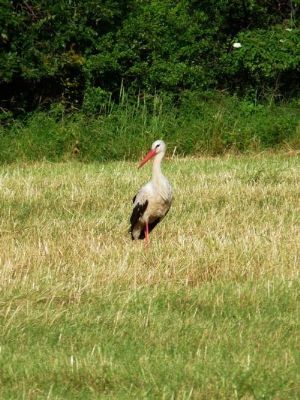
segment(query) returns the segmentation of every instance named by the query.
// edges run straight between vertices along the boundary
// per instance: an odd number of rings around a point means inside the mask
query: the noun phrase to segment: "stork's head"
[[[160,153],[162,153],[164,154],[166,150],[166,145],[164,141],[160,140],[157,140],[152,144],[151,149],[144,158],[139,165],[139,168],[143,166],[148,161],[155,156]]]
[[[151,147],[151,150],[154,150],[156,154],[161,153],[161,152],[165,153],[166,149],[166,145],[164,141],[162,140],[157,140],[154,142],[153,143]]]

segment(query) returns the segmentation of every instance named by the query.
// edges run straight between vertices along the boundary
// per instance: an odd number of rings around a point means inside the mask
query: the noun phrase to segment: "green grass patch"
[[[300,354],[300,318],[300,288],[297,282],[268,281],[239,284],[204,284],[197,288],[172,290],[158,287],[131,291],[106,290],[101,294],[82,293],[80,300],[67,295],[55,297],[39,292],[3,299],[2,304],[1,382],[1,398],[58,398],[62,399],[109,398],[298,398],[300,393],[299,380]],[[11,309],[7,314],[7,304]]]
[[[72,159],[77,159],[82,161],[129,160],[136,158],[154,139],[163,138],[168,143],[170,151],[180,155],[191,155],[198,154],[215,155],[230,152],[252,152],[283,147],[294,150],[299,149],[300,139],[300,115],[298,102],[278,105],[272,104],[259,104],[220,94],[203,94],[188,92],[181,97],[176,107],[173,100],[162,96],[148,96],[134,100],[125,96],[119,105],[110,102],[97,113],[89,113],[89,109],[70,115],[65,114],[61,106],[54,106],[50,112],[37,112],[29,116],[24,122],[16,121],[9,126],[0,128],[0,162],[24,161],[47,160],[54,161]]]

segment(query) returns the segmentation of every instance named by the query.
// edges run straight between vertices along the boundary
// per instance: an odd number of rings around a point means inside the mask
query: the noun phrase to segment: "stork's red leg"
[[[145,231],[145,236],[146,246],[149,242],[149,229],[148,222],[146,222]]]

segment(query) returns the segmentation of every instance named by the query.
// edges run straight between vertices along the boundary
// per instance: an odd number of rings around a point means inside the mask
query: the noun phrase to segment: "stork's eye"
[[[161,144],[158,144],[154,147],[157,149],[160,145]]]

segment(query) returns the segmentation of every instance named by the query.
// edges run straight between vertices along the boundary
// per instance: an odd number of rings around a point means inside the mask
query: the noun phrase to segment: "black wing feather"
[[[138,203],[133,209],[132,214],[130,218],[130,222],[131,226],[130,228],[130,232],[131,234],[140,217],[143,215],[147,208],[148,204],[148,200],[146,200],[145,203],[142,204]]]

